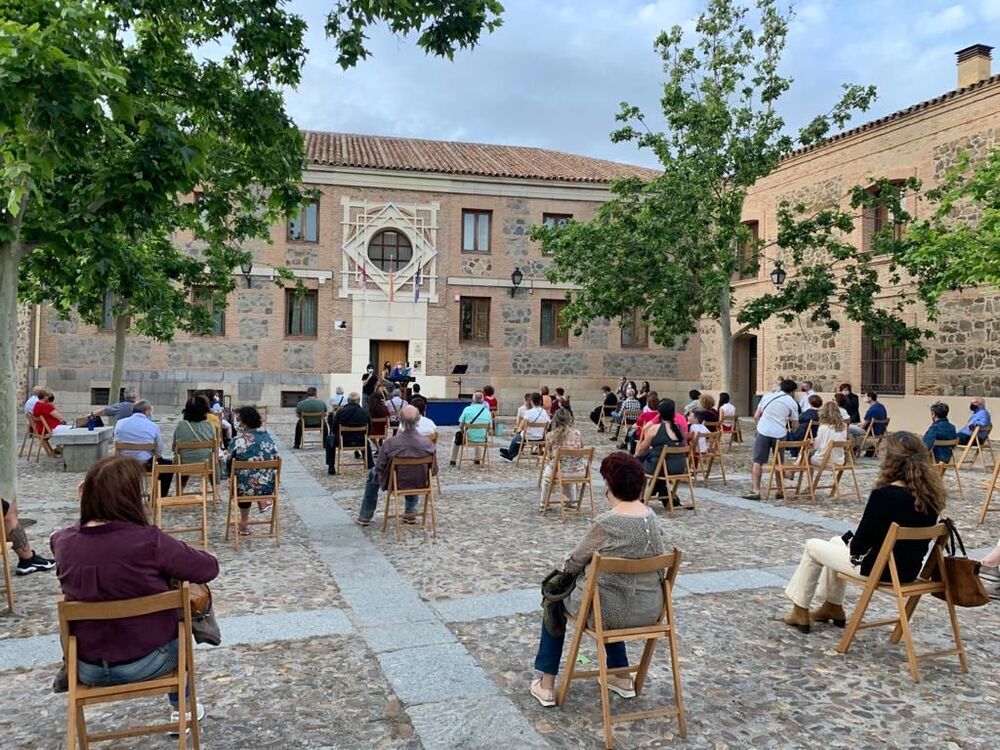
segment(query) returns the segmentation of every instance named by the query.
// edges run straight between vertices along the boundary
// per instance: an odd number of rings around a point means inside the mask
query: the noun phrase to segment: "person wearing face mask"
[[[861,421],[860,412],[860,405],[858,395],[854,393],[849,383],[843,383],[838,386],[838,390],[844,397],[846,401],[845,408],[849,416],[849,423],[856,424]]]
[[[981,433],[985,430],[991,428],[991,415],[987,409],[983,398],[979,397],[972,400],[970,407],[971,415],[967,424],[958,431],[957,435],[960,445],[967,445],[971,437],[973,431],[978,425]]]

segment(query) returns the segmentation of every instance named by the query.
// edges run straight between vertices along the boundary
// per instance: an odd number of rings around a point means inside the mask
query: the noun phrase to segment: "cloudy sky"
[[[333,46],[323,38],[323,19],[334,0],[292,0],[291,7],[309,20],[310,57],[300,89],[288,93],[288,108],[299,125],[307,129],[534,146],[653,166],[656,161],[630,144],[611,144],[608,137],[619,102],[625,99],[646,109],[648,123],[656,122],[658,92],[663,77],[661,63],[651,48],[658,31],[678,23],[688,29],[706,0],[505,0],[504,25],[473,51],[459,52],[452,63],[427,56],[409,39],[399,39],[380,29],[372,33],[373,56],[345,74],[336,64]],[[803,0],[797,4],[784,61],[784,72],[796,79],[781,108],[788,124],[797,127],[832,105],[843,82],[876,84],[879,100],[855,125],[954,89],[956,82],[954,51],[974,43],[1000,46],[1000,0]],[[1000,72],[1000,48],[994,70]]]

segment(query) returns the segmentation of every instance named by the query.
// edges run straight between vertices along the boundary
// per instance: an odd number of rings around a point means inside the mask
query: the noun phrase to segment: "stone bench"
[[[85,428],[74,428],[51,436],[48,442],[55,447],[61,447],[64,466],[67,471],[80,472],[85,472],[99,460],[110,455],[113,444],[113,427],[105,426],[89,430]]]

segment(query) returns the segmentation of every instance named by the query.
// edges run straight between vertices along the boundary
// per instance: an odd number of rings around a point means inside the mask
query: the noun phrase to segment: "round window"
[[[406,266],[411,260],[413,256],[412,246],[408,238],[400,232],[392,230],[384,230],[375,235],[370,242],[368,248],[368,258],[380,269],[386,272],[396,272]]]

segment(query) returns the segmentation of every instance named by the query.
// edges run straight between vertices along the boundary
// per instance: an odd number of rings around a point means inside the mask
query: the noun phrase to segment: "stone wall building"
[[[225,309],[217,314],[215,336],[179,335],[168,345],[141,338],[128,339],[124,383],[137,386],[141,395],[164,407],[179,407],[191,389],[212,388],[231,396],[235,403],[294,404],[306,387],[358,389],[367,363],[409,361],[425,395],[457,396],[453,366],[467,363],[462,392],[490,382],[499,389],[503,411],[514,411],[525,391],[561,384],[586,405],[598,398],[600,386],[626,373],[636,380],[647,379],[674,396],[684,392],[698,380],[698,346],[668,351],[653,344],[645,332],[600,319],[579,338],[560,331],[555,322],[567,289],[544,280],[548,260],[528,235],[533,224],[589,219],[609,194],[609,181],[625,176],[654,174],[642,168],[537,149],[310,132],[305,134],[308,164],[303,182],[320,194],[296,218],[272,227],[271,242],[252,246],[254,261],[248,283],[241,278]],[[102,330],[40,310],[35,378],[53,388],[69,414],[106,398],[114,338],[110,318]],[[289,267],[307,291],[297,295],[290,285],[272,283],[275,267]],[[512,295],[512,273],[518,268],[524,279]]]
[[[734,349],[734,388],[741,413],[746,414],[753,394],[769,390],[777,375],[813,380],[817,391],[830,393],[840,382],[850,382],[856,392],[876,389],[887,404],[895,428],[924,428],[928,422],[927,405],[942,396],[950,401],[956,421],[964,421],[966,396],[1000,397],[1000,294],[994,289],[978,289],[944,297],[937,322],[928,322],[916,306],[909,314],[913,322],[925,324],[937,334],[929,344],[930,357],[916,366],[902,363],[900,353],[863,334],[859,326],[844,321],[841,331],[835,334],[803,317],[788,324],[774,319],[759,330],[737,339]],[[990,76],[990,48],[978,44],[959,53],[958,89],[838,135],[820,145],[798,151],[752,189],[744,205],[744,218],[762,238],[774,238],[778,205],[784,200],[813,206],[836,203],[847,206],[849,188],[883,177],[894,181],[916,176],[926,188],[938,182],[966,150],[974,160],[996,147],[1000,124],[1000,75]],[[704,325],[701,343],[702,386],[718,389],[719,349],[713,326]],[[774,264],[764,263],[754,277],[736,281],[736,312],[743,302],[772,289],[769,274]],[[857,221],[853,240],[861,247],[868,243],[881,218],[869,210]],[[912,194],[905,199],[908,212],[918,217],[929,208]],[[882,294],[888,302],[902,291],[887,281]],[[994,404],[994,414],[1000,414],[1000,404]]]

